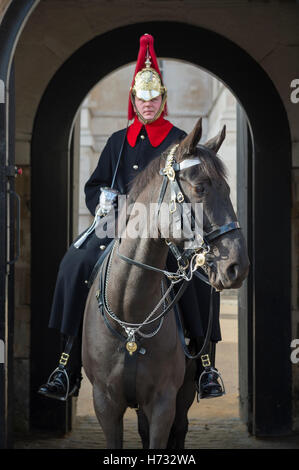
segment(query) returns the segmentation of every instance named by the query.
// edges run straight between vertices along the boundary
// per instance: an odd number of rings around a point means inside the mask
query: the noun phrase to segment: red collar
[[[157,120],[149,124],[146,124],[145,127],[150,142],[153,147],[158,147],[166,137],[174,125],[172,124],[161,116]],[[136,115],[134,121],[129,127],[127,133],[127,140],[131,147],[135,147],[137,139],[143,125],[138,119]]]

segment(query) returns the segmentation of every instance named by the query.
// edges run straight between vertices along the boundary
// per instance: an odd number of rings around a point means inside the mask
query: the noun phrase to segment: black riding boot
[[[219,397],[225,394],[225,390],[223,381],[219,372],[215,367],[215,355],[216,345],[214,342],[210,344],[210,354],[206,354],[200,357],[197,361],[197,369],[196,380],[197,384],[198,400],[205,398],[212,398]]]
[[[82,378],[81,371],[81,341],[78,341],[78,343],[74,349],[72,357],[74,363],[67,367],[66,367],[70,358],[70,352],[72,348],[74,340],[74,337],[69,337],[60,359],[58,367],[52,372],[48,379],[48,381],[39,388],[38,393],[46,397],[65,401],[72,396],[78,396]]]

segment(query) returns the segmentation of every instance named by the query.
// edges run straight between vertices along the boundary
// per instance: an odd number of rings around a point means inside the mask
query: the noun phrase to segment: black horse
[[[183,447],[188,426],[187,413],[195,397],[194,361],[186,361],[172,308],[163,316],[171,286],[162,282],[166,277],[174,282],[191,278],[198,265],[204,266],[211,284],[218,290],[240,287],[248,272],[249,264],[245,242],[229,197],[229,187],[225,179],[224,166],[216,154],[225,136],[225,127],[218,135],[203,146],[197,146],[201,136],[201,118],[193,130],[182,142],[151,162],[145,170],[137,176],[128,198],[133,204],[133,209],[127,218],[123,233],[119,234],[108,259],[103,265],[107,270],[99,292],[99,275],[95,280],[88,297],[85,312],[83,334],[83,365],[86,373],[93,386],[93,395],[95,411],[106,438],[108,448],[121,448],[123,443],[123,416],[129,404],[124,389],[124,361],[123,344],[119,337],[127,335],[126,346],[132,356],[136,348],[138,335],[144,336],[145,354],[138,353],[137,367],[134,385],[138,404],[139,430],[145,448]],[[183,231],[178,237],[176,230],[183,201],[193,203],[203,203],[203,234],[210,234],[208,243],[204,242],[191,252],[190,263],[185,266],[180,265],[176,275],[164,272],[170,244],[181,248],[189,238]],[[151,228],[151,236],[127,236],[136,232],[136,216],[134,208],[141,205],[148,208],[155,203],[159,211],[148,210],[143,225]],[[161,217],[161,208],[166,203],[170,210],[171,217]],[[105,309],[106,316],[99,313],[98,297],[102,298],[101,306]]]

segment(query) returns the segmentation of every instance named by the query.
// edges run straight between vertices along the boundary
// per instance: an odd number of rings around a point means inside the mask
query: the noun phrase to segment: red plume
[[[154,48],[154,40],[153,36],[149,34],[146,34],[140,37],[140,47],[137,60],[135,71],[131,87],[133,87],[135,78],[137,73],[144,68],[145,68],[145,64],[147,49],[148,48],[151,61],[151,67],[157,71],[160,76],[162,82],[162,76],[159,68],[157,59],[156,54]],[[134,118],[135,114],[131,100],[131,97],[129,97],[128,112],[128,119],[130,120]],[[166,103],[165,105],[163,114],[166,114]]]

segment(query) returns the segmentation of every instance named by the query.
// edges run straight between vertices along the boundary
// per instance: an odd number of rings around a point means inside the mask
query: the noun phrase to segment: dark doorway
[[[47,328],[52,295],[59,263],[69,244],[70,184],[71,152],[70,146],[74,117],[85,96],[98,81],[116,68],[136,60],[139,38],[146,30],[155,36],[158,56],[184,60],[199,66],[216,75],[230,88],[246,112],[253,139],[252,171],[246,173],[249,200],[246,207],[247,235],[250,250],[251,274],[244,299],[243,320],[248,334],[241,369],[247,377],[242,390],[244,399],[251,397],[243,417],[250,425],[250,429],[256,436],[279,435],[291,432],[291,364],[287,357],[291,336],[290,281],[290,206],[291,156],[289,128],[285,109],[273,84],[261,67],[242,49],[216,33],[194,26],[178,23],[157,22],[126,26],[97,37],[82,47],[65,62],[49,84],[36,115],[32,143],[32,321],[31,407],[32,425],[36,427],[65,430],[70,410],[68,405],[46,403],[38,398],[36,390],[56,364],[60,348],[60,337]],[[284,240],[284,257],[276,264],[273,255],[277,248],[277,240]],[[270,234],[275,223],[275,238]],[[248,368],[246,360],[252,361],[252,367]],[[195,43],[205,47],[189,47]],[[244,132],[249,133],[247,125]],[[244,165],[247,157],[245,152]]]

